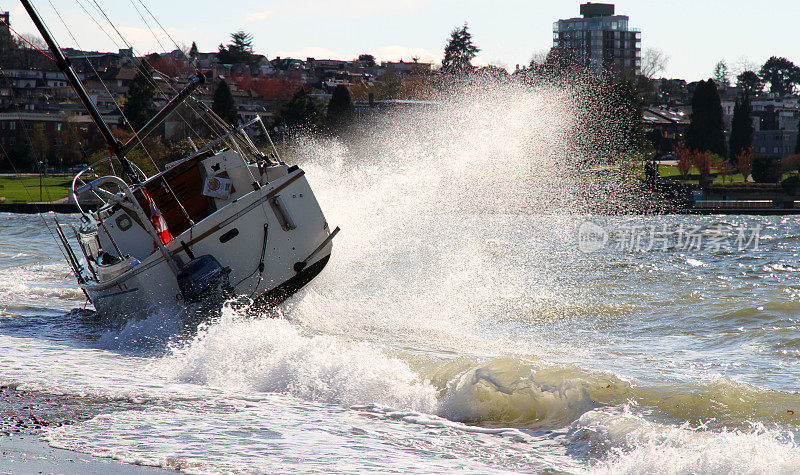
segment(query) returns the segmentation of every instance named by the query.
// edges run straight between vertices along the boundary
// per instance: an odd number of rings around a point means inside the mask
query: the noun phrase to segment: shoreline
[[[0,474],[13,473],[87,473],[108,474],[143,473],[174,473],[173,470],[125,463],[111,458],[100,457],[75,451],[51,447],[42,437],[47,428],[81,423],[96,416],[117,409],[114,405],[101,398],[82,397],[78,396],[67,402],[65,396],[35,391],[17,390],[14,386],[0,385]]]
[[[176,473],[172,470],[148,466],[129,464],[109,458],[100,457],[73,451],[53,448],[38,435],[9,435],[0,437],[0,473],[4,474],[21,473],[70,473],[93,474],[141,474]]]

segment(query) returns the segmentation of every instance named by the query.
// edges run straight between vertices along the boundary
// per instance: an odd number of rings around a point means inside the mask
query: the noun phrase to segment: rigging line
[[[112,94],[110,92],[106,84],[100,76],[98,71],[94,67],[92,63],[86,58],[86,62],[95,74],[108,95],[109,95],[123,118],[126,118],[122,110]],[[82,50],[83,49],[59,12],[50,0],[48,0],[55,13],[78,48]],[[116,175],[112,161],[109,159],[109,164],[110,170],[113,175]],[[82,156],[86,157],[87,154],[81,143],[80,145],[82,152]],[[57,39],[53,37],[53,40],[58,48],[62,49]],[[86,11],[80,3],[78,5]],[[96,22],[92,16],[92,19]]]
[[[195,65],[195,63],[191,60],[167,31],[157,18],[153,14],[150,10],[144,3],[142,0],[137,0],[159,26],[165,34],[173,43],[176,48],[191,64]],[[146,20],[142,17],[143,22],[150,30],[156,40],[162,48],[165,49],[152,30]],[[227,124],[223,122],[222,131],[227,134]],[[134,3],[134,8],[139,12],[138,7],[137,9]],[[208,127],[210,125],[204,120],[203,120]],[[133,5],[134,0],[130,0]],[[213,114],[210,118],[214,119]],[[216,126],[220,126],[218,122]],[[202,118],[202,115],[198,114]]]
[[[98,27],[103,33],[114,45],[118,49],[122,49],[119,44],[100,24],[96,19],[86,8],[80,0],[76,0],[76,2],[87,15]],[[51,4],[52,6],[52,1]]]
[[[101,14],[111,26],[120,38],[129,48],[133,49],[133,46],[126,40],[119,30],[106,14],[97,2],[97,0],[90,0]],[[137,133],[135,136],[155,167],[158,168],[154,160],[142,142],[141,136],[140,138]],[[213,130],[204,117],[192,108],[193,110],[208,127]],[[152,67],[144,56],[142,60]],[[160,91],[162,90],[158,85],[154,83],[154,86]],[[170,88],[174,90],[170,84],[167,84]]]
[[[167,49],[153,30],[133,0],[131,0],[131,4],[136,11],[140,18],[162,50],[166,51]],[[188,120],[186,120],[176,109],[175,113],[191,131],[196,136],[200,138],[201,136],[195,129]],[[166,74],[165,74],[154,67],[151,63],[150,65],[152,69],[165,77],[170,77]],[[173,92],[177,92],[170,82],[167,81],[167,85]],[[185,53],[181,49],[176,43],[176,51],[180,51],[183,56],[186,57]],[[192,65],[191,61],[188,62]]]
[[[55,60],[27,39],[20,34],[14,29],[6,22],[0,18],[0,22],[2,23],[18,37],[29,45],[34,49],[55,63]]]
[[[29,201],[33,203],[38,215],[53,239],[57,244],[56,237],[47,220],[42,214],[38,204],[34,202],[30,190],[23,180],[23,189],[24,189]],[[8,161],[12,168],[16,177],[22,179],[21,175],[13,161],[11,156],[7,151],[3,143],[0,141],[0,149],[3,155],[7,157]],[[60,246],[57,246],[65,260],[68,260],[64,251]],[[4,71],[0,67],[0,77],[5,76]]]
[[[113,101],[117,109],[120,113],[123,119],[128,122],[123,110],[116,99],[100,76],[99,73],[91,62],[87,60],[87,64],[91,67],[100,82]],[[119,45],[116,41],[87,9],[81,2],[80,0],[76,0],[76,2],[105,35],[112,41],[119,50]],[[78,43],[74,36],[65,23],[62,17],[59,14],[59,17],[75,42]],[[149,82],[158,89],[161,94],[164,94],[155,81],[149,78]],[[178,113],[177,114],[187,125],[191,130],[191,125]],[[133,47],[122,38],[124,44],[133,50]],[[139,139],[139,144],[144,148],[144,144]],[[192,130],[192,132],[199,136],[196,131]],[[52,1],[49,0],[51,5],[52,7]],[[77,47],[81,48],[79,43]]]
[[[97,77],[106,92],[112,100],[123,118],[127,120],[119,104],[111,93],[109,89],[97,70],[91,62],[86,58],[86,62]],[[83,49],[59,12],[54,6],[51,0],[48,1],[61,22],[76,45],[82,52]],[[79,3],[82,8],[83,6]]]
[[[94,2],[94,8],[100,12],[106,19],[119,36],[123,43],[133,51],[134,49],[132,45],[123,37],[118,29],[114,25],[109,18],[104,12],[97,2]],[[196,137],[200,138],[202,137],[186,118],[178,111],[174,112]],[[149,152],[144,145],[142,138],[138,136],[137,131],[133,132],[140,146],[144,149],[154,166],[159,169]],[[164,90],[152,77],[148,77],[148,82],[161,94],[166,97]],[[155,71],[165,77],[169,76],[158,70],[147,60],[146,56],[142,56],[142,60],[147,64]],[[84,10],[103,31],[108,37],[109,35],[105,30],[85,8],[81,5]],[[151,32],[163,50],[164,48],[157,37],[149,26],[145,20],[145,24]],[[173,94],[179,92],[167,81],[167,85]],[[189,106],[190,109],[203,120],[201,116]],[[137,7],[137,13],[143,18]]]
[[[158,19],[154,15],[151,11],[142,0],[139,0],[139,2],[142,6],[161,29],[164,33],[172,42],[176,47],[191,64],[196,67],[196,62],[192,61],[190,57],[182,50],[175,40],[168,32]]]
[[[133,51],[133,46],[125,40],[121,33],[95,0],[91,0],[99,12],[106,20],[125,44]],[[137,131],[134,130],[134,136],[142,148],[154,167],[158,172],[159,168],[149,151],[145,146]],[[156,89],[160,91],[159,85],[155,85]],[[150,77],[151,82],[154,81]],[[126,117],[126,121],[130,124]]]
[[[129,1],[134,8],[144,24],[148,29],[153,37],[156,41],[161,49],[166,52],[167,50],[161,42],[142,14],[138,8],[133,0]]]
[[[194,222],[193,219],[188,213],[170,184],[167,180],[163,180],[163,183],[188,220],[193,226]],[[159,171],[159,168],[155,161],[150,152],[145,146],[143,142],[144,137],[140,137],[138,131],[134,130],[134,136],[150,160],[156,170]],[[94,4],[99,8],[101,13],[111,25],[120,37],[120,38],[133,52],[133,46],[128,43],[118,30],[113,24],[109,18],[102,10],[99,6],[95,0]],[[154,85],[157,90],[163,94],[163,92],[156,82],[155,82],[151,75],[150,82]],[[143,60],[149,65],[145,57]],[[170,88],[174,89],[168,84]],[[150,67],[155,70],[151,65]],[[162,72],[162,76],[165,76]],[[92,66],[93,70],[95,68]],[[127,117],[125,120],[127,121]],[[147,178],[145,175],[145,179]]]
[[[165,34],[173,43],[176,48],[190,64],[196,67],[196,65],[186,54],[180,47],[146,5],[140,0],[138,1],[142,6],[159,26]],[[166,51],[166,49],[160,40],[142,14],[138,7],[135,6],[134,0],[130,0],[132,5],[139,15],[145,25],[161,48]],[[213,130],[212,126],[199,111],[194,108],[191,104],[187,103],[187,105],[200,119],[206,127]],[[194,129],[189,122],[181,116],[180,117],[192,131],[196,136],[201,137]],[[225,132],[223,127],[223,129],[223,135]]]
[[[123,119],[127,120],[123,111],[97,70],[88,58],[85,58],[86,62],[94,73],[103,88],[112,100]],[[84,50],[74,35],[62,16],[53,4],[51,0],[48,1],[69,35],[75,43],[78,48],[82,51]],[[112,174],[116,175],[113,164],[110,160],[109,162],[110,169]],[[57,40],[54,38],[57,47],[61,48],[61,47]],[[82,4],[78,3],[80,7],[86,11]],[[91,15],[87,12],[92,20],[97,23]],[[85,150],[83,155],[86,155]],[[119,159],[123,159],[120,156]]]

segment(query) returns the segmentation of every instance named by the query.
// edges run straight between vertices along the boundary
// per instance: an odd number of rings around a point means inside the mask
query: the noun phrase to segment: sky
[[[177,45],[190,45],[194,40],[202,52],[215,51],[220,43],[227,43],[231,32],[245,30],[253,35],[255,50],[271,59],[275,56],[326,59],[352,59],[363,53],[373,54],[379,60],[412,60],[440,62],[450,31],[467,23],[474,42],[481,50],[473,63],[500,65],[511,70],[546,52],[552,45],[552,23],[557,20],[579,16],[579,1],[499,0],[230,0],[166,0],[32,0],[62,47],[111,51],[125,46],[98,11],[98,4],[138,54],[171,50]],[[740,0],[717,1],[701,0],[622,0],[614,2],[617,14],[630,16],[630,26],[642,29],[642,49],[654,48],[664,51],[670,59],[662,76],[695,80],[710,77],[717,62],[724,59],[733,72],[758,67],[770,56],[784,56],[800,65],[800,37],[797,33],[800,5],[797,0],[772,0],[762,3]],[[10,11],[12,26],[20,33],[32,33],[36,30],[18,1],[0,0],[0,10]],[[150,10],[174,41],[170,39],[142,6]]]

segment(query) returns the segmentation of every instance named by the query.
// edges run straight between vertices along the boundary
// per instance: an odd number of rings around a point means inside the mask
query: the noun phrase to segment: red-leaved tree
[[[697,168],[700,174],[701,178],[709,177],[712,163],[711,155],[709,151],[694,151],[692,154],[694,166]]]
[[[744,148],[737,156],[737,160],[736,164],[737,168],[743,176],[743,180],[746,182],[753,170],[753,159],[752,148]]]
[[[676,146],[675,150],[675,154],[677,158],[677,163],[678,169],[682,176],[684,180],[687,178],[688,174],[693,163],[693,159],[691,151],[680,141]]]

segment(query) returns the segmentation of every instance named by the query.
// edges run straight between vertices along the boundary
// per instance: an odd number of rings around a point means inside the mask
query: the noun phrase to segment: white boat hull
[[[296,291],[320,272],[329,258],[333,246],[330,242],[314,253],[330,234],[328,225],[302,170],[297,169],[284,177],[245,195],[223,207],[174,238],[166,247],[175,259],[185,264],[190,260],[181,243],[185,243],[195,256],[212,255],[222,266],[230,269],[228,280],[235,296],[249,296],[255,300],[277,302]],[[162,253],[154,251],[150,256],[112,281],[103,284],[87,283],[82,285],[100,315],[107,319],[124,321],[134,315],[156,311],[179,312],[187,307],[175,276]],[[275,197],[280,197],[296,228],[290,230],[281,225],[281,217],[269,203]],[[293,264],[307,260],[306,265],[297,272]]]

